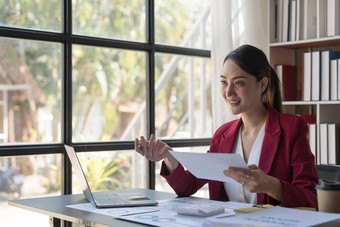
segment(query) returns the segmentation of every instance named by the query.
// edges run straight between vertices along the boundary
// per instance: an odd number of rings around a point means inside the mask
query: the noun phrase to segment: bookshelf
[[[333,164],[340,165],[340,136],[334,139],[338,143],[329,152],[330,145],[324,147],[324,132],[320,132],[321,124],[340,124],[340,100],[339,95],[336,100],[321,100],[321,95],[319,100],[308,100],[304,101],[303,94],[304,66],[303,57],[306,52],[326,51],[330,50],[340,52],[340,35],[338,30],[336,35],[327,37],[327,21],[332,21],[328,18],[324,19],[327,14],[327,0],[270,0],[269,15],[270,21],[269,25],[270,43],[269,45],[270,49],[270,63],[274,68],[278,65],[294,65],[297,69],[297,96],[295,101],[283,101],[283,112],[302,115],[315,115],[315,139],[310,138],[312,152],[316,155],[316,164]],[[305,17],[296,12],[300,9],[301,14],[306,13],[309,8],[304,9],[309,4],[317,4],[310,8],[316,10],[315,15],[317,21],[314,33],[315,37],[305,38],[302,34],[307,22],[304,22]],[[290,34],[292,20],[296,23],[300,22],[299,26],[295,24],[295,35]],[[284,19],[288,19],[285,26],[281,24]],[[292,16],[291,10],[295,10],[296,15]],[[336,66],[340,71],[340,63]],[[337,19],[337,26],[339,26],[339,19]],[[287,37],[281,38],[284,33]],[[288,6],[288,10],[282,8]],[[324,26],[326,30],[321,31]],[[337,78],[340,79],[340,72]],[[286,28],[286,32],[281,30]],[[322,80],[321,74],[320,72],[320,80]],[[320,4],[324,4],[322,8]],[[340,134],[340,130],[336,133]],[[336,156],[334,157],[334,151]],[[288,13],[288,15],[283,14]]]

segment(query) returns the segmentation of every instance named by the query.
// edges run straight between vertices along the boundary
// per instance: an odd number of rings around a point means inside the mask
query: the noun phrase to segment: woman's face
[[[239,114],[251,112],[260,106],[257,105],[263,106],[261,99],[261,94],[265,89],[269,80],[265,77],[259,82],[257,82],[256,77],[244,71],[232,60],[228,59],[224,64],[222,69],[221,80],[221,92],[222,96],[227,103],[232,114]]]

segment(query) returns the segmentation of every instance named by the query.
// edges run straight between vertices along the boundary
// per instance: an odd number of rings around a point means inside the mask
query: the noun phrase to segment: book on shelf
[[[304,0],[304,7],[303,30],[303,38],[304,40],[308,39],[312,39],[317,37],[317,0]]]
[[[321,56],[321,100],[326,101],[330,100],[330,85],[331,87],[330,80],[331,73],[330,66],[330,61],[336,59],[340,58],[340,52],[333,51],[329,50],[325,51],[322,51]]]
[[[311,52],[304,52],[302,56],[302,77],[301,96],[302,96],[301,100],[306,101],[310,101],[311,99],[311,77],[312,71],[311,56]]]
[[[279,42],[278,35],[278,15],[277,11],[278,9],[278,5],[277,0],[276,0],[272,2],[271,1],[270,8],[270,12],[276,12],[274,13],[270,13],[270,22],[269,20],[270,26],[270,42],[272,43]]]
[[[326,7],[327,9],[326,2],[328,1],[324,0],[317,0],[317,38],[321,38],[326,36],[326,26],[327,28],[326,21],[326,17],[327,19],[326,12]]]
[[[282,85],[283,96],[283,100],[286,101],[296,101],[297,99],[297,67],[293,65],[277,65],[276,68],[277,73]]]
[[[311,151],[313,154],[316,160],[317,157],[316,156],[316,138],[317,140],[316,133],[316,124],[308,124],[308,138],[310,146]]]
[[[290,0],[281,0],[283,1],[282,10],[282,42],[287,42],[289,39],[289,21],[290,17],[289,12],[290,14],[289,6]]]
[[[328,125],[328,164],[330,164],[335,165],[340,164],[339,159],[339,154],[340,148],[339,150],[340,142],[340,124],[335,123],[331,123],[329,124]]]
[[[300,116],[305,120],[307,124],[315,124],[316,122],[316,115],[308,114],[299,114],[299,116]]]
[[[319,152],[317,156],[319,157],[318,160],[319,162],[317,163],[322,164],[328,165],[328,130],[327,123],[321,123],[320,126],[320,141]]]
[[[326,27],[327,32],[327,36],[336,36],[340,35],[340,0],[327,0],[327,29]]]
[[[296,0],[296,40],[302,40],[303,36],[303,21],[304,13],[303,15],[304,9],[304,0]]]
[[[290,0],[289,9],[290,10],[289,17],[290,15],[289,22],[289,41],[295,41],[296,39],[296,24],[297,20],[296,19],[297,13],[296,8],[297,10],[297,0]]]
[[[321,100],[320,99],[321,81],[321,51],[313,51],[312,54],[312,64],[311,83],[312,85],[311,89],[312,95],[312,100],[315,101]]]
[[[277,12],[277,23],[276,27],[277,31],[277,38],[278,42],[282,42],[282,38],[283,24],[283,0],[277,0],[276,3],[277,9],[276,14]]]
[[[338,65],[337,78],[337,99],[340,100],[340,59],[337,59],[338,64],[336,65]]]
[[[337,99],[338,93],[337,95],[338,90],[337,85],[338,87],[338,59],[332,59],[330,65],[330,100],[337,100]]]

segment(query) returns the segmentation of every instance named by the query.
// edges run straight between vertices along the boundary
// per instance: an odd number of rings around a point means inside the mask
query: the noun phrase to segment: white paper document
[[[172,211],[172,208],[181,206],[194,205],[207,205],[225,208],[225,212],[221,214],[212,217],[227,216],[232,216],[236,213],[233,212],[234,207],[247,207],[252,206],[251,204],[241,203],[233,203],[217,201],[200,198],[190,197],[186,197],[182,198],[178,198],[166,200],[158,200],[158,205],[159,211],[143,214],[137,214],[121,216],[120,215],[119,219],[146,224],[151,226],[168,227],[198,227],[202,226],[207,218],[203,217],[177,214],[176,212]]]
[[[248,166],[239,154],[229,153],[204,153],[182,152],[178,152],[169,150],[170,154],[184,166],[188,170],[195,176],[198,178],[205,179],[214,180],[223,182],[227,182],[234,181],[233,179],[228,177],[223,174],[223,170],[227,170],[229,166],[241,168],[248,169]]]
[[[275,207],[256,212],[239,215],[231,217],[221,218],[208,218],[205,222],[206,226],[244,226],[248,225],[253,226],[274,226],[297,227],[302,227],[313,226],[324,223],[336,220],[340,218],[340,214],[329,213],[296,209],[290,208],[280,207]]]
[[[231,216],[235,215],[234,208],[249,207],[253,206],[252,204],[233,202],[225,202],[210,200],[205,198],[189,197],[185,197],[181,198],[177,198],[166,200],[158,200],[158,206],[129,207],[123,208],[103,208],[99,209],[93,206],[89,203],[76,204],[66,206],[69,208],[81,210],[109,216],[120,219],[154,226],[165,227],[198,227],[202,225],[206,219],[206,217],[180,215],[173,211],[172,208],[181,206],[194,205],[207,205],[225,208],[225,212],[221,214],[212,217]]]
[[[135,214],[144,214],[159,211],[160,208],[156,206],[150,206],[134,207],[114,208],[103,208],[99,209],[95,207],[89,203],[83,203],[79,204],[69,205],[67,207],[71,208],[85,211],[90,212],[106,215],[114,217],[118,217],[123,216]]]

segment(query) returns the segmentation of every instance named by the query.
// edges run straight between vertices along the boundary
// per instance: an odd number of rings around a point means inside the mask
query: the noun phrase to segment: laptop
[[[113,191],[96,192],[92,193],[78,158],[76,153],[73,147],[66,145],[64,145],[68,156],[75,171],[78,180],[84,195],[87,200],[94,206],[98,208],[104,208],[125,207],[148,206],[157,205],[158,202],[143,195],[142,194],[120,193]]]

